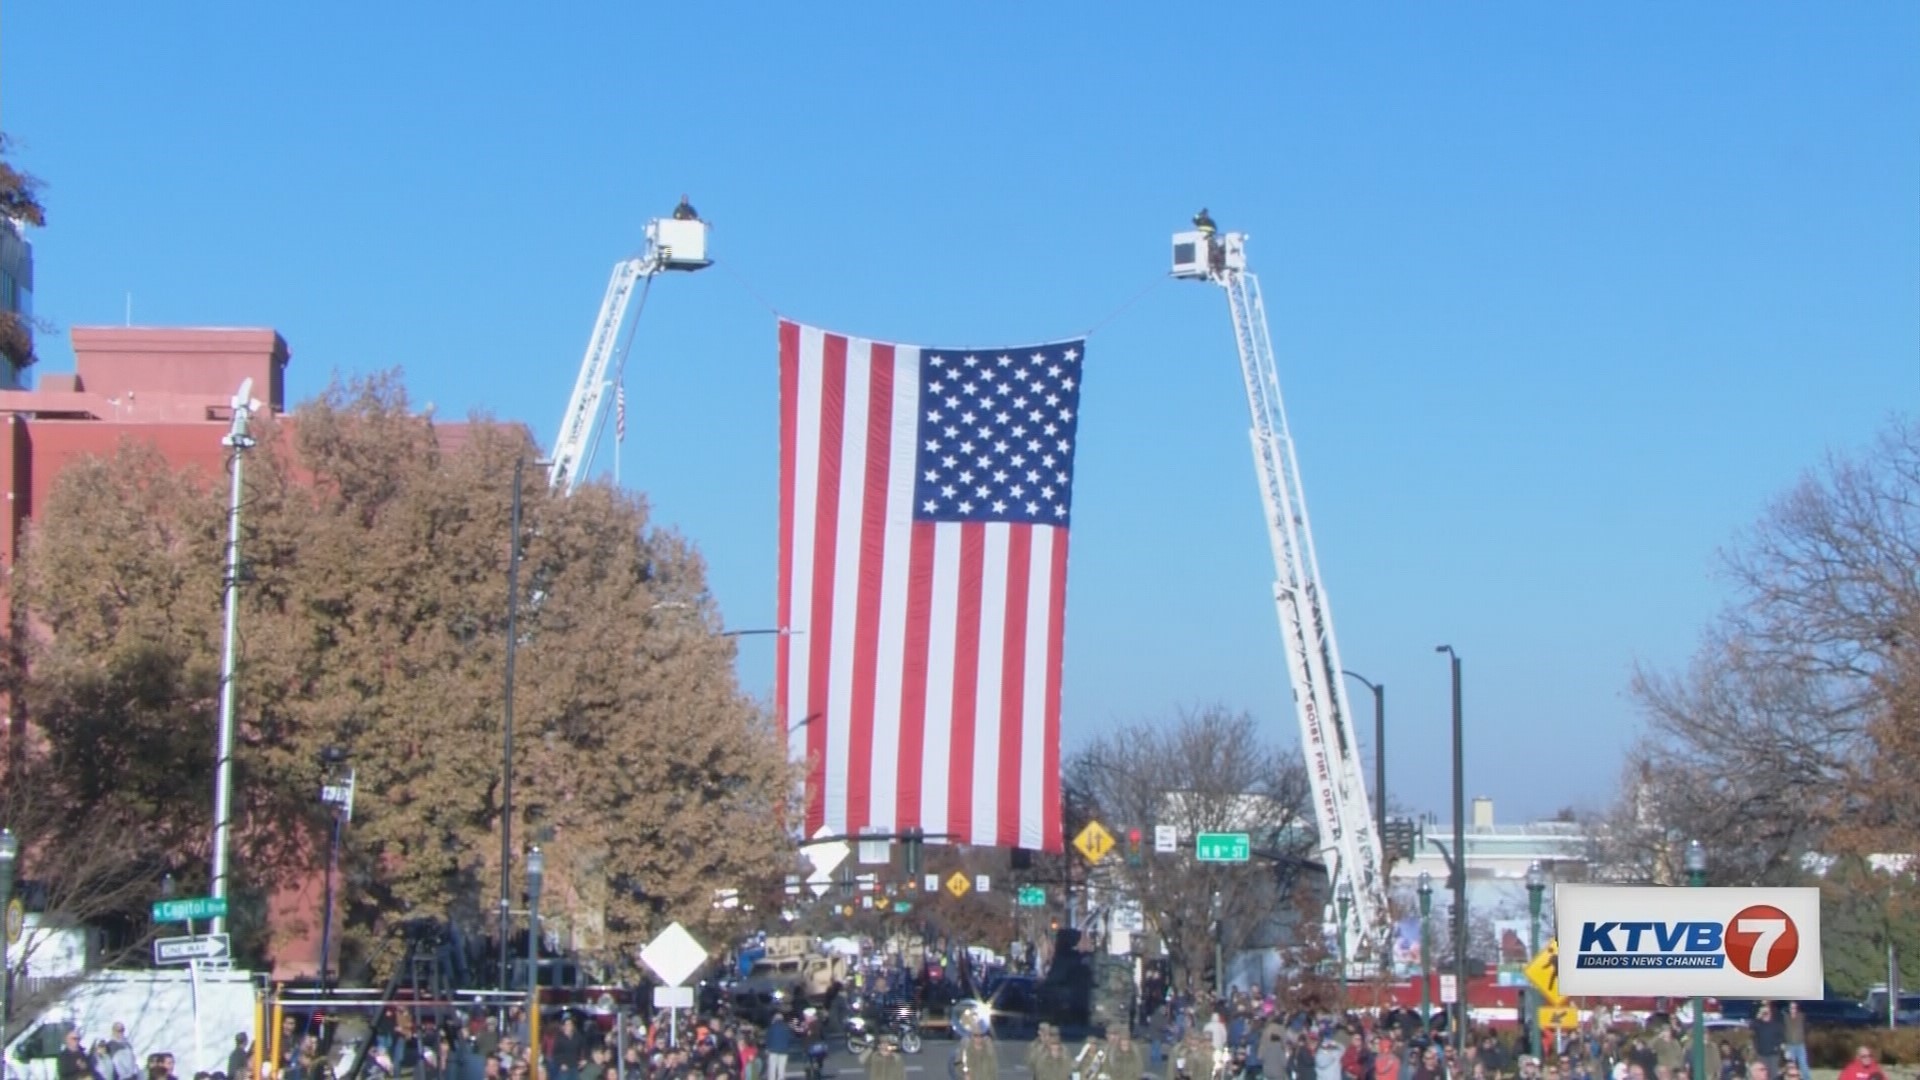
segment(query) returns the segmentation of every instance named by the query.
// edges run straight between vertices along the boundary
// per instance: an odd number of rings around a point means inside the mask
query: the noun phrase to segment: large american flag
[[[1084,342],[1072,341],[1017,348],[930,349],[852,338],[784,321],[780,323],[781,478],[779,623],[790,631],[777,662],[777,695],[793,759],[806,762],[808,834],[920,829],[972,844],[1060,850],[1059,732],[1066,567]]]

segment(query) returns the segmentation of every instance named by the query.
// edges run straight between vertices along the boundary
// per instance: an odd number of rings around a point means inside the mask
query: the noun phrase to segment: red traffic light
[[[1129,830],[1128,837],[1130,844],[1137,845],[1141,843],[1142,837],[1141,829],[1135,828]]]

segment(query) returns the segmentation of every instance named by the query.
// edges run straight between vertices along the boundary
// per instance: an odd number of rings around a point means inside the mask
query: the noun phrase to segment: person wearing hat
[[[1033,1080],[1071,1080],[1075,1072],[1075,1061],[1067,1056],[1064,1045],[1058,1039],[1045,1044],[1043,1051],[1032,1068]],[[1092,1080],[1084,1076],[1081,1080]]]
[[[1113,1080],[1140,1080],[1146,1074],[1148,1067],[1145,1055],[1140,1047],[1135,1044],[1130,1034],[1123,1028],[1115,1033],[1107,1057],[1107,1071]]]
[[[906,1069],[905,1060],[899,1052],[898,1037],[888,1032],[879,1037],[872,1048],[858,1056],[867,1071],[868,1080],[906,1080]]]

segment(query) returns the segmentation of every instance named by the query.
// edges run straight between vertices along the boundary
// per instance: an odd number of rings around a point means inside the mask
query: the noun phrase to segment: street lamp
[[[9,953],[12,942],[11,895],[19,843],[10,829],[0,829],[0,1031],[4,1029],[10,1013],[10,1000],[11,970]]]
[[[1433,894],[1432,877],[1430,873],[1423,871],[1419,874],[1417,891],[1420,915],[1421,997],[1421,1019],[1424,1037],[1430,1030],[1431,1020],[1431,969],[1429,927]]]
[[[1706,1080],[1705,1028],[1704,1023],[1704,997],[1695,997],[1692,1002],[1692,1064],[1694,1080]],[[1706,879],[1707,860],[1704,848],[1698,838],[1689,842],[1684,858],[1684,865],[1690,887],[1704,887]]]
[[[1453,1029],[1455,1051],[1465,1059],[1468,980],[1467,974],[1468,922],[1466,879],[1464,769],[1462,685],[1462,661],[1451,645],[1439,645],[1435,651],[1449,655],[1451,674],[1453,845],[1452,873],[1454,932],[1454,958],[1458,1013]]]
[[[528,979],[529,1015],[537,1005],[536,999],[539,929],[539,903],[543,880],[544,856],[539,846],[533,846],[528,853],[526,871],[530,913],[527,957],[528,961]]]
[[[332,820],[329,856],[325,876],[320,966],[321,987],[324,992],[330,985],[332,934],[335,899],[335,874],[339,859],[344,825],[351,817],[356,774],[351,767],[344,767],[348,752],[341,747],[329,746],[321,751],[320,760],[326,774],[321,791],[321,802],[329,808]]]
[[[1544,891],[1546,884],[1546,875],[1542,864],[1536,860],[1531,863],[1526,873],[1526,880],[1530,917],[1530,956],[1537,956],[1540,950],[1540,921]],[[1532,1054],[1538,1058],[1543,1052],[1543,1035],[1536,1013],[1531,1029]],[[1536,997],[1530,989],[1527,996]]]
[[[1353,897],[1351,884],[1342,880],[1337,891],[1339,960],[1340,970],[1341,1000],[1340,1007],[1343,1015],[1347,1007],[1348,987],[1348,969],[1345,937],[1348,919]]]
[[[1375,789],[1374,794],[1377,837],[1384,846],[1386,836],[1387,796],[1384,709],[1385,688],[1383,683],[1376,683],[1354,671],[1343,671],[1344,675],[1355,680],[1370,690],[1374,698],[1375,758]],[[1387,857],[1383,850],[1383,861]]]

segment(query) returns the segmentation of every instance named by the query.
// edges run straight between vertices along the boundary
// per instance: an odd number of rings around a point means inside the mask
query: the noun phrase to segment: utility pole
[[[1436,646],[1436,651],[1446,653],[1450,657],[1453,770],[1453,840],[1454,862],[1452,868],[1453,904],[1456,920],[1453,930],[1457,1012],[1452,1021],[1453,1041],[1457,1052],[1464,1055],[1469,1006],[1467,956],[1469,938],[1466,878],[1464,768],[1463,731],[1462,660],[1450,645]]]
[[[243,497],[243,464],[246,451],[256,444],[248,429],[251,416],[260,404],[251,397],[252,379],[244,379],[232,402],[231,430],[222,442],[231,452],[231,486],[228,513],[229,534],[225,561],[224,600],[225,605],[214,807],[214,830],[211,866],[211,897],[225,900],[228,887],[236,691],[237,614],[242,566],[240,557],[241,513]],[[225,914],[214,916],[210,933],[217,935],[225,932]]]
[[[499,985],[503,990],[510,989],[509,941],[511,922],[512,813],[514,672],[517,643],[518,574],[521,558],[522,496],[524,461],[523,456],[515,460],[510,517],[510,540],[504,669],[500,879],[498,943]]]

